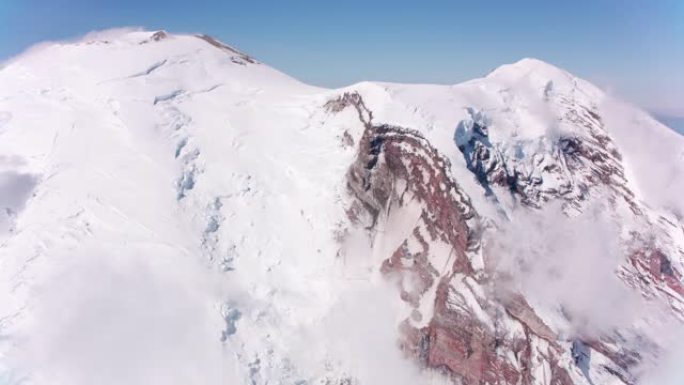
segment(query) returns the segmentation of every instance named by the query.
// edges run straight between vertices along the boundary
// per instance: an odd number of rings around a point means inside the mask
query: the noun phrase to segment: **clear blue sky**
[[[166,29],[172,32],[200,32],[210,34],[249,53],[263,61],[306,82],[326,86],[340,86],[363,80],[377,80],[409,82],[454,83],[482,75],[499,65],[526,57],[535,57],[565,68],[652,110],[684,116],[684,0],[675,0],[475,1],[360,1],[356,0],[316,1],[261,1],[93,0],[0,0],[0,58],[6,58],[39,41],[72,38],[92,30],[126,26],[140,26],[150,29]]]

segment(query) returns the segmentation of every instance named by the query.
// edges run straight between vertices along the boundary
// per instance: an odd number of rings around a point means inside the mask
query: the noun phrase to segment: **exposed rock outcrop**
[[[497,197],[493,186],[503,187],[524,205],[538,208],[549,200],[561,200],[567,206],[580,209],[591,194],[603,188],[611,192],[610,197],[621,197],[636,214],[640,211],[628,186],[619,151],[605,131],[601,117],[593,109],[562,97],[557,103],[562,107],[562,118],[557,124],[579,128],[568,132],[559,131],[555,136],[546,136],[533,140],[526,138],[498,142],[491,139],[489,129],[492,123],[484,112],[469,109],[470,118],[463,120],[457,127],[454,139],[466,162],[467,167],[474,174],[489,196]]]
[[[451,175],[449,162],[418,131],[389,125],[373,125],[372,116],[359,94],[347,93],[326,104],[329,111],[338,112],[347,107],[356,108],[365,130],[359,144],[357,158],[348,171],[348,187],[354,198],[349,217],[371,231],[384,227],[383,221],[409,216],[416,210],[416,221],[410,223],[405,239],[399,239],[396,249],[383,260],[381,272],[396,280],[402,300],[412,309],[411,315],[401,325],[403,350],[426,367],[442,371],[464,384],[532,384],[543,383],[563,385],[573,384],[563,357],[563,349],[555,334],[538,316],[521,295],[513,293],[500,296],[490,294],[491,282],[481,258],[481,222],[469,199]],[[538,378],[540,365],[547,369],[544,379]],[[384,233],[384,238],[398,235]]]
[[[211,36],[202,34],[203,35],[197,35],[197,37],[205,41],[211,45],[222,50],[231,55],[231,59],[234,63],[242,65],[251,64],[259,64],[256,60],[250,56],[241,52],[234,48],[217,40]]]

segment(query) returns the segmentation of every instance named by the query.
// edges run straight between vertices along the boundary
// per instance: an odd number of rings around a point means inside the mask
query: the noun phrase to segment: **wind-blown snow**
[[[601,108],[606,112],[606,125],[625,154],[625,161],[629,168],[633,172],[637,188],[643,194],[645,199],[657,209],[669,211],[675,214],[679,219],[684,218],[684,202],[682,198],[684,187],[684,137],[664,126],[652,117],[644,113],[614,99],[606,99]]]

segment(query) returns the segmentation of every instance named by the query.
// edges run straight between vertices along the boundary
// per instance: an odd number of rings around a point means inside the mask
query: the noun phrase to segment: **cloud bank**
[[[617,227],[602,216],[600,207],[590,208],[580,215],[572,218],[565,215],[558,206],[550,205],[546,209],[535,211],[517,211],[510,222],[488,235],[485,241],[487,252],[495,258],[496,268],[501,277],[507,277],[500,285],[503,290],[520,291],[542,308],[555,310],[568,318],[570,328],[563,331],[570,335],[592,336],[609,332],[615,328],[631,324],[641,301],[638,295],[628,288],[616,275],[617,268],[625,259],[619,243],[619,233]]]
[[[18,348],[13,357],[15,367],[30,374],[29,378],[38,382],[75,385],[97,384],[104,385],[125,384],[129,385],[174,384],[228,384],[233,374],[225,372],[231,365],[224,365],[224,350],[219,338],[224,322],[215,306],[222,296],[220,288],[205,268],[188,257],[158,251],[154,254],[106,251],[104,247],[94,247],[85,252],[58,259],[62,265],[51,278],[35,289],[35,301],[30,304],[30,320],[18,338]]]

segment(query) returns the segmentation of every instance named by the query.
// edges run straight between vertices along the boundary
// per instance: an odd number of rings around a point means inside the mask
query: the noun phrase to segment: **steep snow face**
[[[637,110],[621,105],[589,83],[533,58],[499,68],[485,77],[453,86],[362,83],[336,91],[305,85],[212,38],[123,30],[92,34],[75,43],[43,45],[3,65],[0,76],[0,382],[12,384],[213,384],[236,383],[406,384],[448,382],[468,384],[635,384],[667,347],[668,334],[657,331],[669,316],[684,318],[684,228],[675,197],[681,180],[683,138],[667,136],[663,127]],[[670,177],[655,177],[646,166],[652,158]],[[675,193],[657,193],[667,183]]]
[[[165,36],[144,32],[127,33],[44,47],[8,64],[0,74],[3,121],[0,139],[3,202],[8,208],[10,229],[3,232],[1,288],[3,367],[2,378],[64,384],[107,383],[189,383],[263,382],[272,379],[294,382],[340,375],[326,372],[324,357],[308,371],[299,372],[306,347],[304,333],[330,311],[345,284],[335,236],[345,208],[338,204],[345,194],[344,174],[355,152],[342,144],[342,121],[325,122],[319,108],[326,101],[325,91],[304,85],[213,41],[193,36]]]

